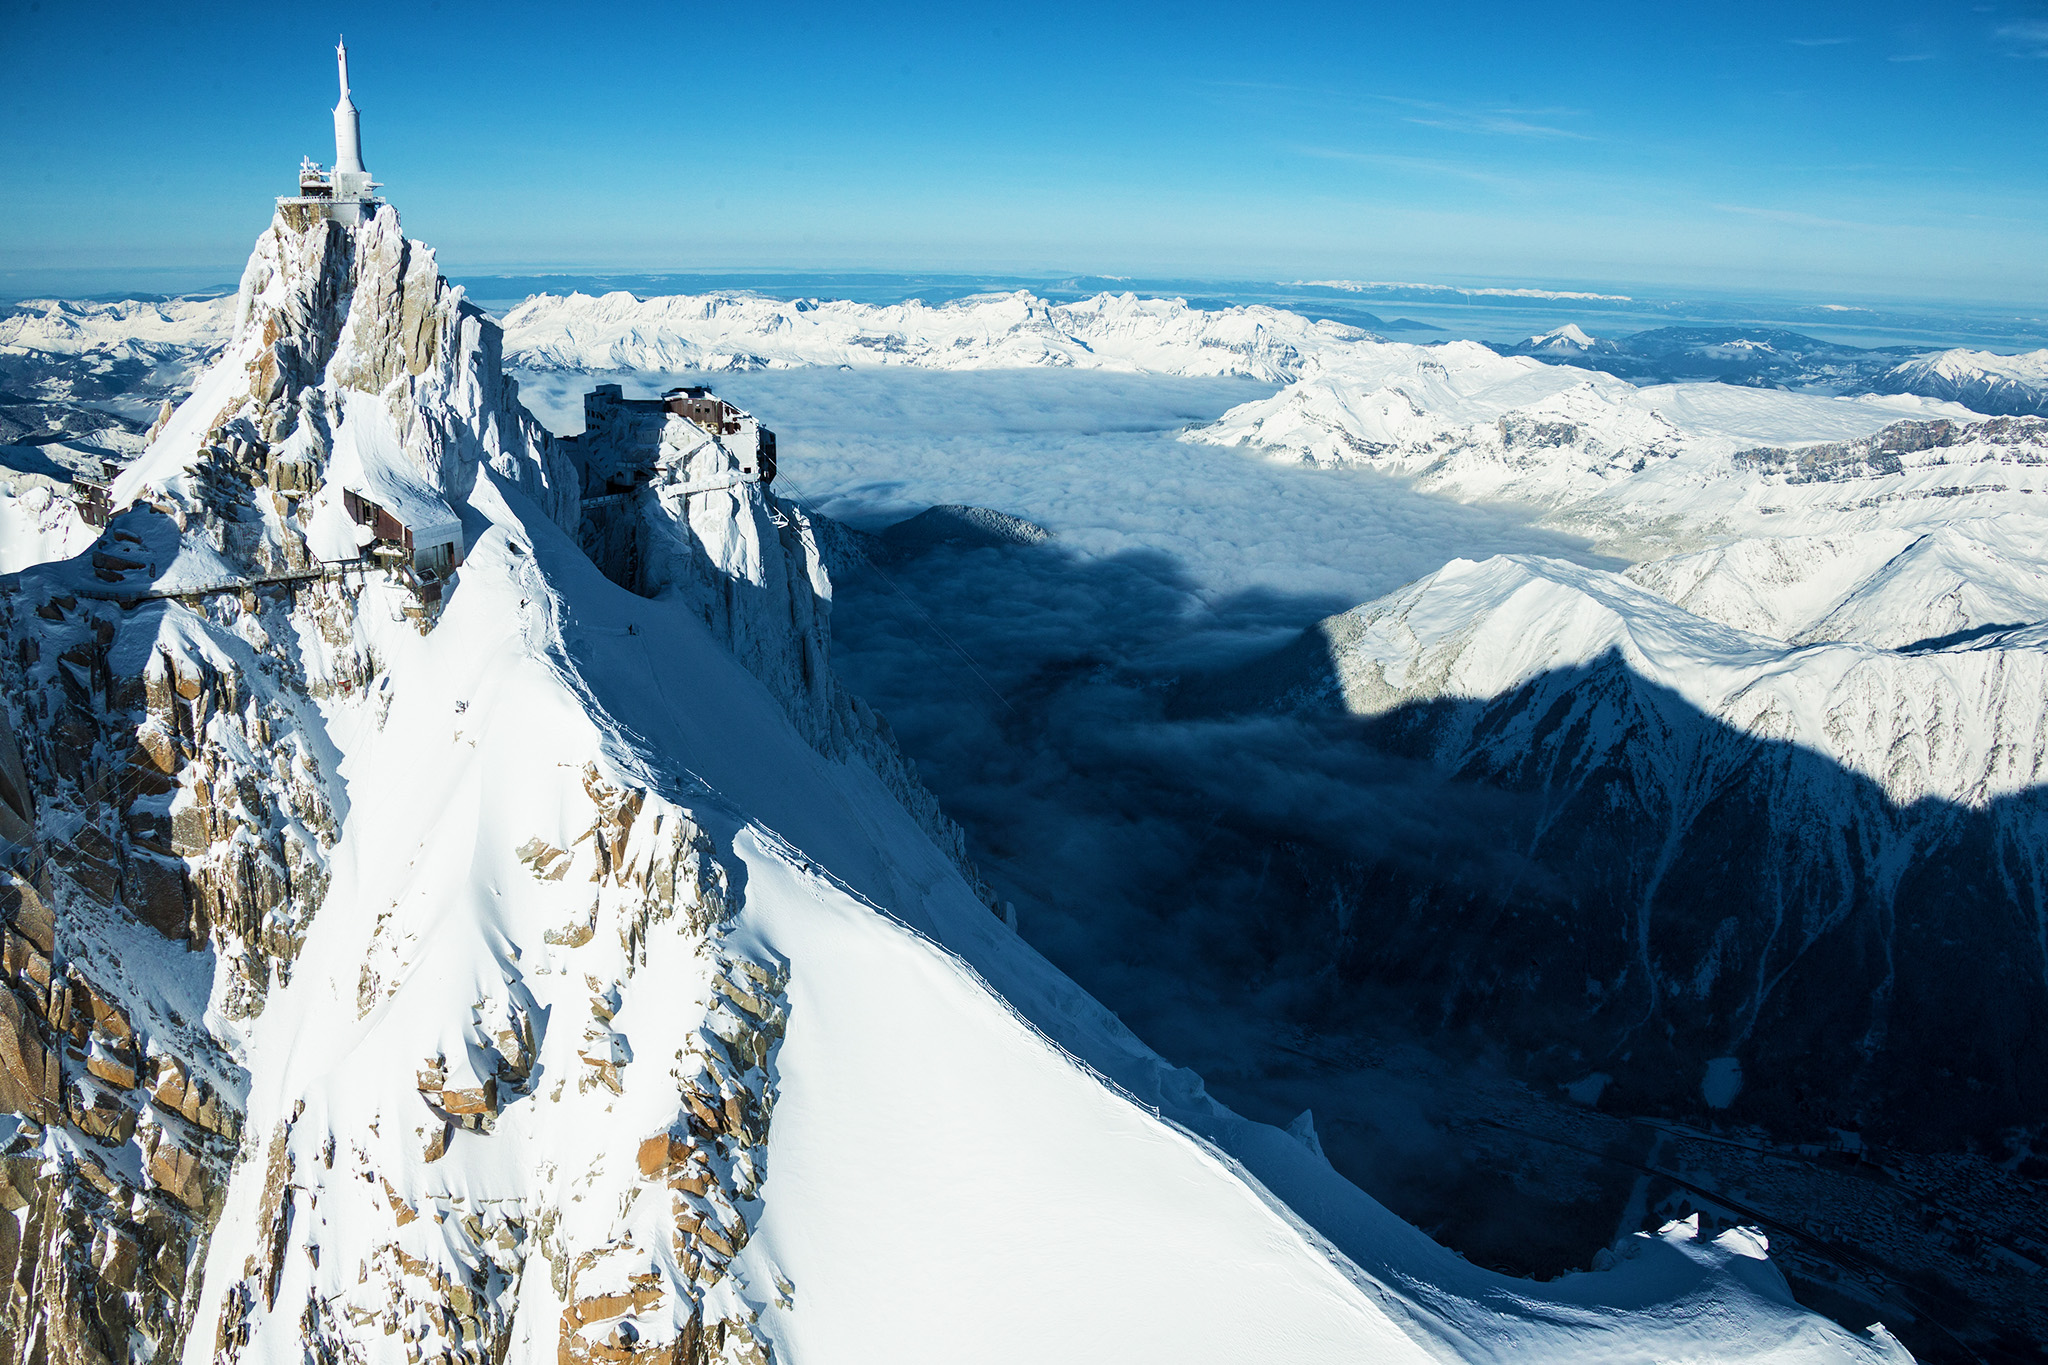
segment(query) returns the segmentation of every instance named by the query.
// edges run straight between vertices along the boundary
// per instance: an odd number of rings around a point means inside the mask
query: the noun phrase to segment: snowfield
[[[2047,642],[2029,630],[2048,614],[2048,423],[2034,418],[1982,419],[1957,405],[1910,396],[1833,398],[1705,383],[1639,387],[1455,343],[1431,350],[1375,347],[1380,367],[1314,374],[1187,436],[1317,463],[1386,469],[1458,498],[1512,500],[1538,509],[1547,525],[1588,535],[1596,546],[1638,561],[1625,582],[1559,562],[1523,561],[1523,569],[1572,590],[1520,602],[1509,634],[1535,648],[1488,654],[1489,668],[1444,694],[1502,696],[1567,657],[1582,663],[1606,647],[1606,626],[1583,636],[1587,603],[1601,600],[1601,620],[1649,630],[1668,610],[1635,589],[1649,586],[1702,618],[1672,661],[1629,651],[1630,665],[1749,732],[1793,739],[1885,784],[1901,804],[1925,796],[1978,804],[2048,778],[2048,754],[2033,728],[2027,689],[1919,677],[1953,650],[1956,665],[2031,679]],[[1766,704],[1744,683],[1745,704],[1734,708],[1724,678],[1752,667],[1808,682]],[[1437,599],[1433,612],[1470,610],[1444,632],[1468,642],[1503,605],[1457,593]],[[1931,687],[1946,737],[1923,733],[1905,700]],[[1871,649],[1851,683],[1839,679],[1840,652],[1810,648],[1825,641]],[[1759,633],[1763,641],[1717,635],[1709,621]],[[1414,668],[1449,686],[1416,654],[1395,670]]]
[[[1907,395],[1840,398],[1704,382],[1638,387],[1607,375],[1497,354],[1475,342],[1453,342],[1434,347],[1385,342],[1321,360],[1272,397],[1244,404],[1188,437],[1326,465],[1357,465],[1420,477],[1424,486],[1466,497],[1508,497],[1547,505],[1570,500],[1639,472],[1637,465],[1685,454],[1697,463],[1759,444],[1805,444],[1867,436],[1902,418],[1944,417],[1967,421],[1969,409]]]
[[[38,563],[67,558],[84,550],[98,534],[78,517],[68,484],[36,476],[25,476],[0,469],[0,574],[13,573]]]
[[[1835,639],[1798,648],[1683,610],[1633,581],[1655,575],[1617,576],[1553,560],[1499,558],[1479,564],[1459,560],[1403,591],[1325,623],[1346,709],[1371,716],[1416,700],[1500,698],[1549,675],[1574,673],[1614,657],[1641,682],[1665,689],[1737,733],[1801,744],[1872,780],[1897,808],[1934,796],[1971,808],[2032,790],[2048,775],[2048,717],[2035,701],[2048,691],[2048,622],[2024,623],[1992,635],[1966,639],[1950,647],[1906,650]],[[1727,562],[1697,568],[1692,590],[1702,598],[1737,575]],[[1778,593],[1703,603],[1733,617],[1783,602]],[[1873,613],[1890,632],[1926,628]],[[1821,622],[1841,627],[1846,616],[1838,604]],[[1664,767],[1683,769],[1685,759],[1674,756]]]

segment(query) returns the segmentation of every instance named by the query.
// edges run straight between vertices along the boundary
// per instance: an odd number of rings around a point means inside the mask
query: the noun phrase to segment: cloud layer
[[[852,687],[885,714],[1003,897],[1016,902],[1025,936],[1175,1061],[1195,1067],[1232,1102],[1282,1123],[1312,1106],[1333,1159],[1378,1195],[1467,1246],[1572,1244],[1580,1262],[1609,1232],[1522,1220],[1531,1206],[1470,1207],[1448,1228],[1437,1192],[1468,1188],[1472,1173],[1407,1082],[1390,1070],[1302,1067],[1302,1031],[1356,1028],[1371,1004],[1334,989],[1336,903],[1312,869],[1348,859],[1436,858],[1451,878],[1506,882],[1526,873],[1492,848],[1501,797],[1448,794],[1431,775],[1347,741],[1327,722],[1294,717],[1187,717],[1174,707],[1176,680],[1274,649],[1314,620],[1436,570],[1450,557],[1528,551],[1588,560],[1582,547],[1500,510],[1421,495],[1394,478],[1281,464],[1175,437],[1272,388],[1258,383],[1042,371],[956,373],[802,370],[718,376],[720,394],[757,412],[780,435],[783,494],[870,531],[939,503],[975,503],[1024,517],[1056,532],[1047,546],[940,547],[835,581],[834,663]],[[527,395],[558,427],[571,428],[584,376],[529,376]],[[637,376],[652,391],[668,377]]]

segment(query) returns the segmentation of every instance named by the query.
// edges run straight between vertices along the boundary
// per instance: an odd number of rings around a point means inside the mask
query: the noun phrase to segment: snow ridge
[[[1464,287],[1418,283],[1333,280],[1301,280],[1292,282],[1295,287],[1317,287],[1363,293],[1372,292],[1402,292],[1426,295],[1516,298],[1618,302],[1632,302],[1632,297],[1579,291],[1560,291],[1531,288],[1487,287]]]
[[[1245,375],[1278,382],[1296,373],[1309,355],[1371,339],[1371,333],[1262,306],[1201,311],[1180,300],[1105,293],[1071,304],[1052,304],[1023,291],[961,299],[934,306],[915,301],[887,307],[805,299],[786,302],[738,292],[637,298],[629,294],[534,296],[505,316],[509,364],[535,370],[737,370],[805,365],[870,366],[897,365],[950,369],[1046,366],[1191,375]]]
[[[229,339],[235,323],[235,296],[103,302],[50,299],[26,300],[0,309],[0,355],[38,353],[75,356],[93,352],[106,358],[155,360],[189,351],[217,348]]]
[[[1904,362],[1878,377],[1873,386],[1880,392],[1909,392],[1952,401],[1991,415],[2048,415],[2048,349],[2010,356],[1965,349],[1954,349]]]
[[[1676,1079],[1708,1058],[1741,1056],[1746,1112],[1796,1129],[1817,1104],[1908,1141],[1955,1142],[1974,1125],[2026,1122],[2034,1076],[2005,1059],[2037,1055],[2039,1006],[2048,999],[2042,822],[2048,751],[2039,699],[2048,677],[2048,420],[1978,415],[1916,397],[1841,399],[1702,383],[1637,388],[1606,376],[1554,371],[1548,378],[1469,354],[1372,374],[1312,375],[1187,437],[1247,446],[1274,456],[1385,469],[1455,497],[1509,499],[1633,565],[1623,572],[1528,556],[1454,562],[1412,585],[1320,623],[1287,657],[1248,667],[1274,707],[1349,711],[1391,747],[1425,755],[1444,775],[1481,783],[1542,818],[1503,834],[1503,844],[1559,877],[1570,893],[1522,892],[1510,921],[1450,946],[1422,936],[1453,909],[1426,879],[1387,897],[1416,908],[1383,924],[1386,959],[1438,973],[1407,988],[1482,996],[1503,962],[1526,963],[1523,993],[1493,1016],[1496,1027],[1536,1048],[1570,1041],[1642,1094],[1684,1106],[1714,1095]],[[1589,917],[1613,924],[1591,953],[1560,951]],[[1648,1060],[1638,1042],[1648,1023],[1670,1051]],[[1953,998],[2001,1000],[1960,1018]],[[1843,1059],[1816,1079],[1814,1056]]]

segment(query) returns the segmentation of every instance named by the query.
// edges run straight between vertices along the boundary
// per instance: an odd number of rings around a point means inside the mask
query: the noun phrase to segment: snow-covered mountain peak
[[[1918,372],[1959,380],[1978,375],[1993,375],[2016,381],[2036,383],[2048,382],[2048,349],[2011,355],[1959,348],[1915,359],[1898,366],[1898,373]]]
[[[205,346],[225,341],[231,328],[235,303],[231,295],[218,298],[182,298],[101,302],[43,299],[25,300],[0,310],[0,353],[40,352],[75,356],[95,350],[114,355],[151,355],[153,348]]]
[[[1582,354],[1594,348],[1596,340],[1575,324],[1568,323],[1544,333],[1528,337],[1523,346],[1530,351],[1569,354]]]
[[[1490,701],[1535,685],[1562,690],[1568,680],[1613,659],[1641,686],[1665,691],[1740,733],[1806,746],[1880,785],[1898,807],[1931,797],[1974,806],[2030,789],[2048,772],[2048,724],[2018,699],[2048,682],[2042,628],[2021,629],[2004,638],[1970,640],[1953,649],[1889,650],[1844,640],[1788,652],[1782,640],[1695,615],[1632,579],[1551,559],[1507,555],[1480,563],[1457,560],[1401,592],[1324,623],[1346,709],[1369,716],[1409,702],[1450,698]],[[1501,757],[1521,753],[1514,737],[1492,736]],[[1988,708],[1981,724],[1971,718],[1979,706]]]
[[[338,524],[343,487],[324,483],[320,475],[339,442],[353,479],[419,486],[425,498],[460,498],[482,465],[511,478],[557,518],[574,524],[578,494],[574,472],[517,400],[516,385],[502,374],[498,326],[439,276],[433,252],[405,239],[392,209],[353,227],[325,219],[294,223],[281,212],[258,242],[241,282],[228,349],[110,490],[116,508],[144,499],[189,514],[236,496],[221,487],[218,472],[225,463],[244,479],[270,485],[276,507],[257,506],[262,516],[222,523],[241,543],[216,547],[273,570],[348,557],[356,548]],[[373,400],[353,407],[351,395]]]
[[[2048,349],[2008,356],[1966,349],[1953,349],[1907,361],[1879,376],[1874,385],[1879,391],[1923,393],[1952,400],[1981,412],[2012,415],[2029,414],[2048,416]]]

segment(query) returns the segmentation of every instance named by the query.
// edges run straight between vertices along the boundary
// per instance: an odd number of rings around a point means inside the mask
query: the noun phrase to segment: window
[[[438,577],[445,576],[453,567],[453,546],[444,542],[424,548],[415,555],[415,565],[417,569]]]

